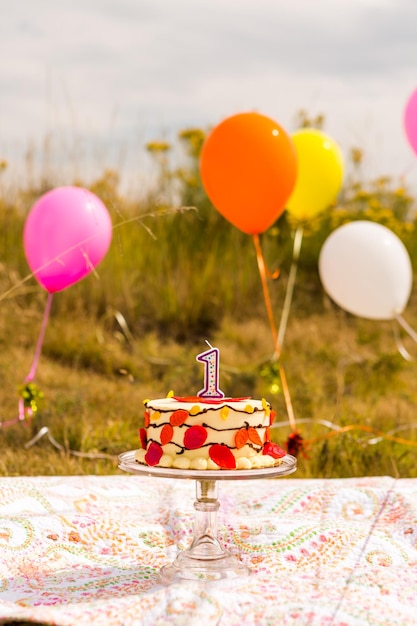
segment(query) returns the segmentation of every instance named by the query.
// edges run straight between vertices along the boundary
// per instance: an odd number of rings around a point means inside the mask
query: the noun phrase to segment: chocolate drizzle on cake
[[[144,427],[140,429],[140,438],[145,462],[150,465],[175,463],[175,457],[181,457],[181,463],[199,463],[212,462],[221,469],[235,469],[237,461],[241,469],[252,466],[249,460],[267,454],[266,449],[270,442],[269,427],[275,414],[266,400],[252,400],[248,398],[227,398],[210,401],[194,396],[183,398],[170,398],[145,401]]]

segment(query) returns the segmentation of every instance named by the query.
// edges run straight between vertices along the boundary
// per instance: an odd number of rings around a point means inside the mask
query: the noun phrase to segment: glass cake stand
[[[296,471],[297,463],[296,458],[288,454],[281,459],[281,464],[270,468],[243,470],[182,470],[178,469],[146,466],[139,463],[135,460],[135,450],[123,453],[119,457],[119,469],[134,474],[140,474],[148,476],[181,479],[194,479],[196,483],[195,517],[192,544],[188,549],[179,552],[173,563],[162,567],[160,571],[160,579],[162,583],[167,584],[184,580],[191,581],[209,581],[235,577],[249,574],[250,570],[232,554],[223,548],[217,536],[217,513],[220,506],[218,499],[218,480],[240,480],[269,478],[287,475]]]

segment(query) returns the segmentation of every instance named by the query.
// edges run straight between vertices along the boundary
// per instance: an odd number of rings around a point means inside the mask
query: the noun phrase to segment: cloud
[[[141,141],[191,125],[208,126],[237,111],[255,109],[275,117],[289,129],[299,108],[326,115],[326,128],[345,146],[366,142],[377,147],[375,159],[382,167],[392,159],[393,167],[412,158],[402,132],[401,118],[406,99],[417,84],[415,72],[417,5],[413,0],[220,0],[74,0],[70,3],[42,0],[31,3],[15,0],[1,18],[0,35],[8,61],[0,65],[0,158],[6,146],[22,144],[31,136],[42,140],[46,133],[103,142]]]

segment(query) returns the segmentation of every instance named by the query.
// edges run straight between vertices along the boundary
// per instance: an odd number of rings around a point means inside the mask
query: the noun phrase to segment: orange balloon
[[[237,114],[225,119],[211,131],[203,146],[200,162],[200,169],[203,185],[209,198],[218,212],[239,229],[248,234],[259,234],[268,229],[283,212],[294,187],[297,174],[297,160],[295,148],[291,137],[277,122],[261,114],[248,112]]]

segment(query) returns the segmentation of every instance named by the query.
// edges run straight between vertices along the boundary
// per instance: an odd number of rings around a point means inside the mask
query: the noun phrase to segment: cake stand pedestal
[[[287,455],[281,459],[281,464],[272,468],[244,470],[182,470],[170,468],[151,467],[140,464],[135,459],[135,451],[124,452],[119,457],[119,469],[134,474],[140,474],[149,476],[182,479],[194,479],[196,483],[196,499],[194,503],[195,515],[192,545],[188,549],[179,552],[174,562],[161,568],[160,573],[160,579],[162,583],[167,584],[184,580],[207,581],[231,578],[249,574],[250,570],[232,554],[223,548],[217,536],[217,515],[220,505],[218,499],[218,481],[225,480],[242,480],[277,477],[287,475],[296,471],[297,462],[294,456]]]

